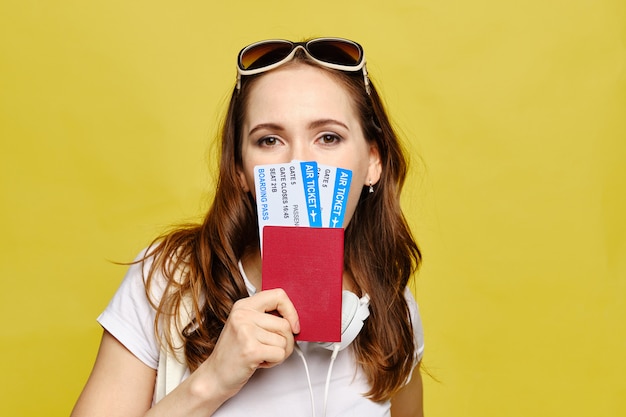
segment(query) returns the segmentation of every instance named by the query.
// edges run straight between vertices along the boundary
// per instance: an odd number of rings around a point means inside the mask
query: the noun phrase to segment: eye
[[[335,134],[331,133],[325,133],[319,138],[320,142],[324,145],[330,145],[339,143],[342,139],[341,137]]]
[[[267,147],[271,147],[275,146],[279,144],[279,139],[273,136],[267,136],[260,138],[256,143],[260,146]]]

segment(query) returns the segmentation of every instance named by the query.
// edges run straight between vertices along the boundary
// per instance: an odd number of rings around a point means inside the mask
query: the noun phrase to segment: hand
[[[294,306],[282,288],[259,292],[251,297],[239,300],[235,303],[214,349],[210,357],[194,373],[206,373],[214,378],[226,398],[230,398],[240,390],[258,368],[269,368],[281,363],[292,354],[294,346],[294,335],[300,332],[299,319]],[[275,312],[279,315],[269,314]]]

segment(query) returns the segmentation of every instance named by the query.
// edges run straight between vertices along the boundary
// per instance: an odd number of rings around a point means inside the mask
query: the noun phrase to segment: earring
[[[373,193],[374,191],[374,189],[373,184],[371,180],[369,180],[369,193]]]

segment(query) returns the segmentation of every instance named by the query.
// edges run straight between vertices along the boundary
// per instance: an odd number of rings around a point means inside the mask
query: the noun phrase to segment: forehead
[[[326,70],[304,64],[293,64],[278,68],[262,75],[252,84],[246,104],[244,123],[253,123],[259,118],[269,118],[292,117],[296,115],[310,117],[337,117],[358,119],[355,104],[347,86]]]

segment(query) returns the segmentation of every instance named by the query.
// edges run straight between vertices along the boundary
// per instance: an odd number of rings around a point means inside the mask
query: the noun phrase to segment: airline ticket
[[[288,163],[261,165],[254,167],[254,174],[259,233],[262,242],[263,227],[267,225],[276,226],[327,227],[343,227],[343,223],[352,175],[351,170],[318,164],[314,161],[293,161]]]
[[[319,180],[320,200],[322,212],[322,227],[343,228],[343,224],[352,177],[351,170],[318,164],[319,175],[318,180]]]

